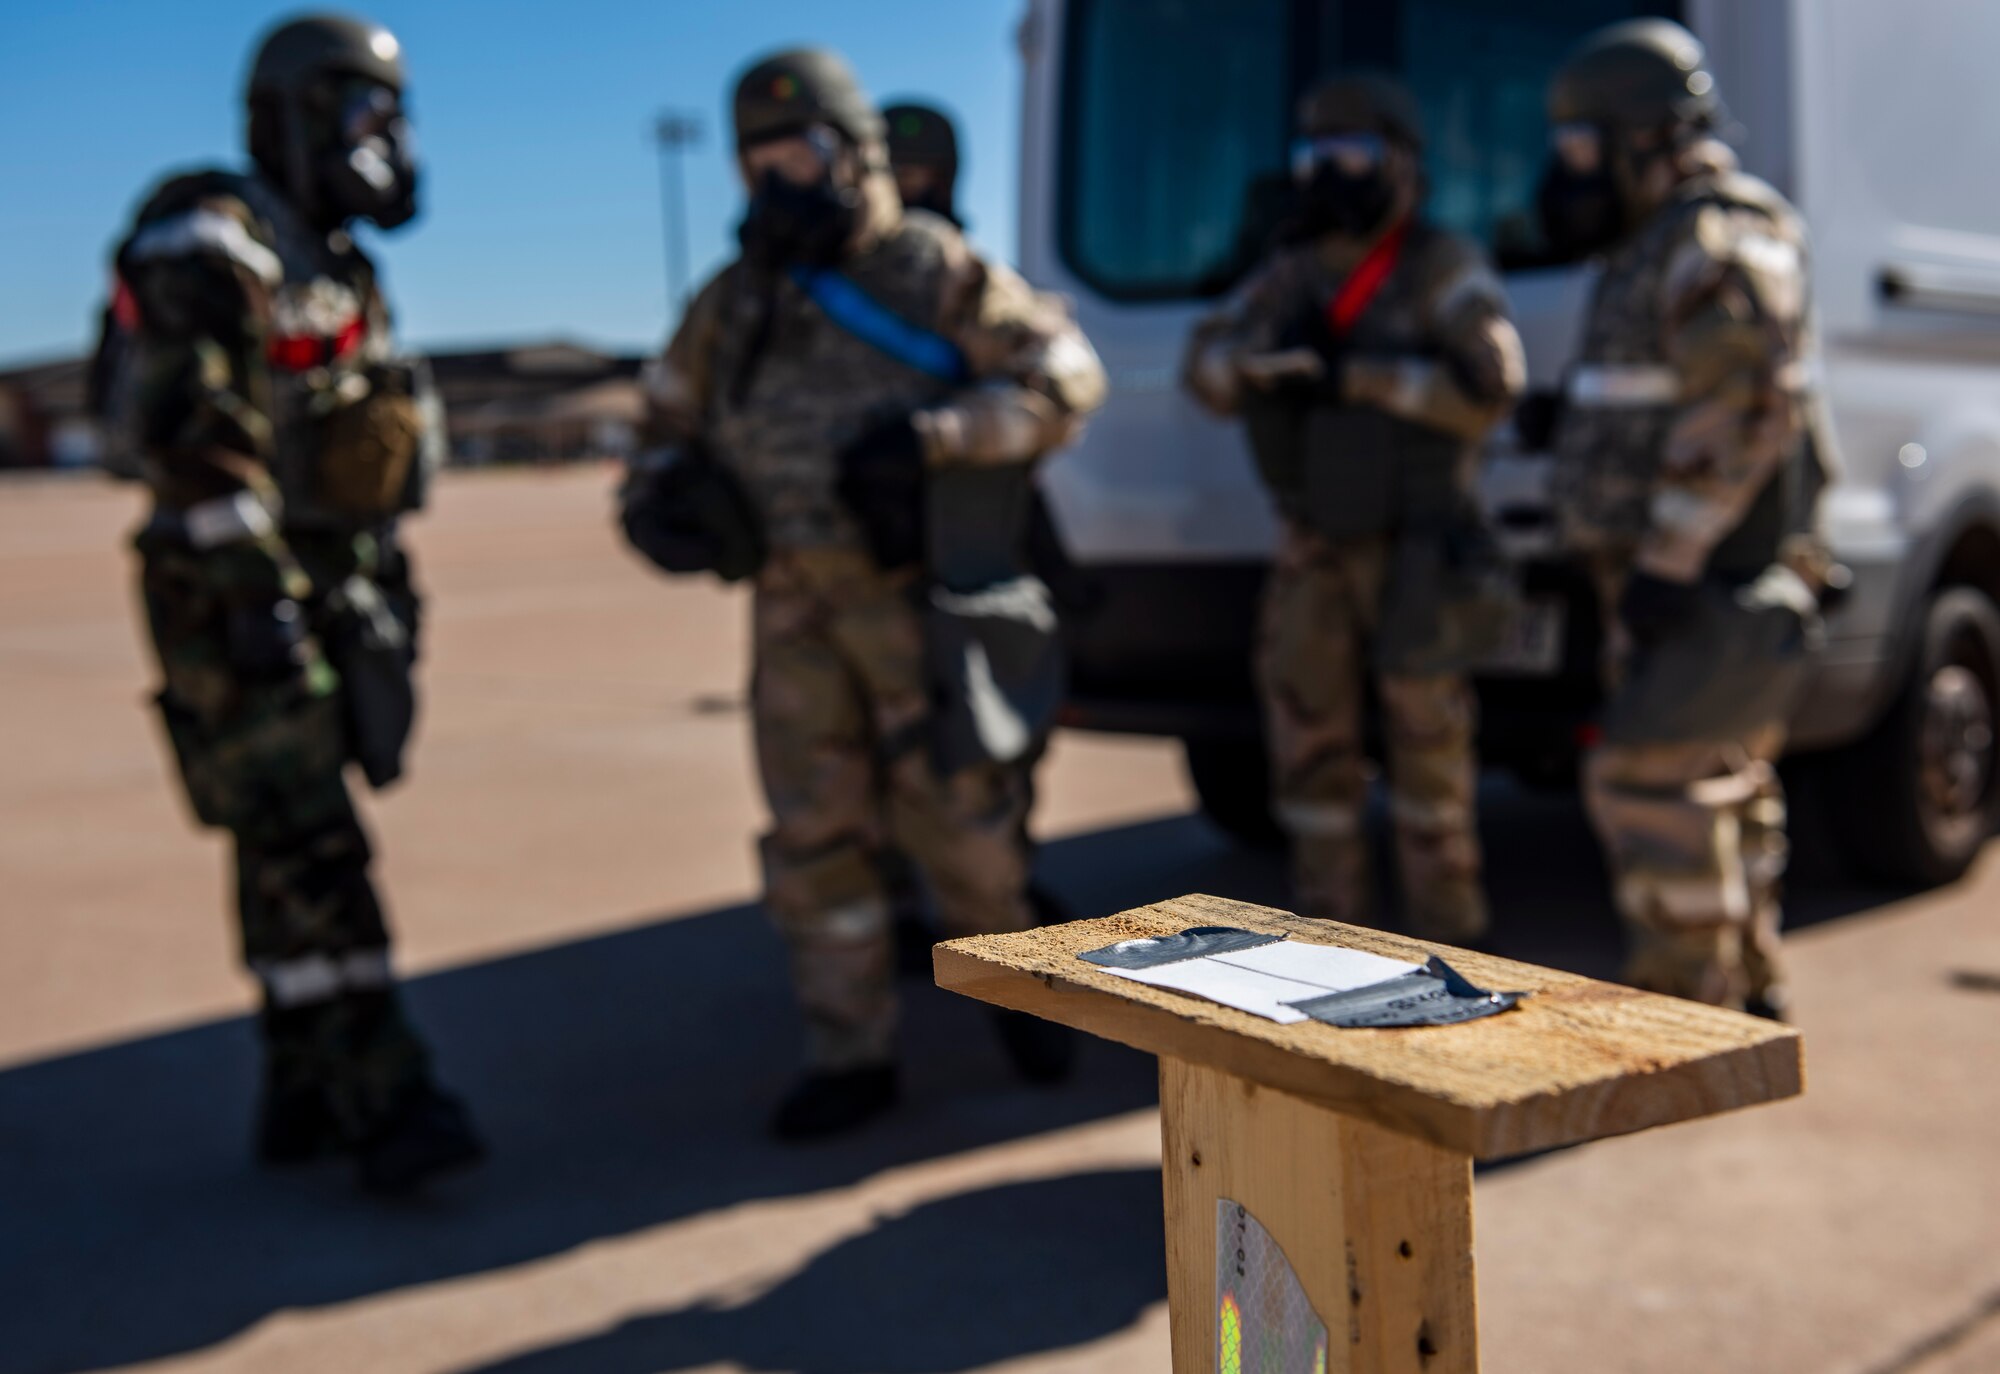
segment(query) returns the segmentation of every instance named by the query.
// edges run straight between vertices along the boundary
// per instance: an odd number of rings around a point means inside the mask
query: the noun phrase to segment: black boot
[[[807,1074],[783,1099],[769,1124],[772,1135],[781,1141],[798,1142],[822,1139],[851,1131],[894,1108],[899,1096],[898,1071],[893,1064],[885,1064],[838,1071],[816,1071]]]
[[[469,1167],[484,1159],[486,1151],[461,1101],[428,1083],[410,1092],[382,1125],[362,1142],[356,1152],[359,1182],[366,1191],[386,1195],[407,1194],[432,1178]]]
[[[347,1142],[328,1092],[319,1050],[327,1009],[324,1003],[283,1009],[267,1004],[260,1017],[263,1058],[262,1083],[253,1136],[253,1152],[258,1162],[268,1166],[294,1165],[341,1152]]]
[[[254,1152],[259,1163],[278,1167],[308,1162],[339,1152],[342,1144],[338,1124],[322,1091],[315,1086],[280,1087],[267,1082],[259,1104],[254,1137]]]
[[[1052,1085],[1066,1080],[1073,1072],[1076,1049],[1075,1034],[1067,1027],[1016,1011],[999,1010],[994,1013],[995,1024],[1004,1048],[1017,1073],[1027,1082],[1039,1085]]]

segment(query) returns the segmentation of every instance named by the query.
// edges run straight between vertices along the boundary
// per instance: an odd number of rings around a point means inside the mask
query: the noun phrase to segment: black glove
[[[870,429],[838,455],[837,495],[861,523],[869,547],[878,565],[886,571],[921,562],[925,556],[924,505],[924,446],[909,417],[904,415]]]
[[[230,606],[225,613],[223,629],[226,653],[230,667],[242,677],[255,681],[278,681],[297,675],[308,661],[308,630],[304,611],[297,601],[284,598],[271,601],[257,601]]]
[[[620,522],[629,544],[665,572],[683,574],[710,571],[731,582],[753,575],[762,567],[766,552],[760,523],[747,495],[727,472],[698,448],[648,456],[632,466],[620,494]]]
[[[1564,414],[1566,403],[1563,394],[1557,391],[1538,390],[1528,393],[1518,404],[1514,414],[1514,426],[1517,440],[1523,452],[1534,453],[1547,452],[1552,448]]]
[[[1701,584],[1673,582],[1642,572],[1634,572],[1626,583],[1618,609],[1619,619],[1636,643],[1643,645],[1656,642],[1691,621],[1699,609],[1702,593]]]
[[[1301,406],[1340,406],[1345,404],[1346,346],[1333,332],[1323,309],[1314,306],[1299,313],[1278,335],[1278,352],[1305,350],[1316,354],[1321,364],[1320,374],[1313,377],[1288,377],[1279,381],[1270,391],[1278,400]]]

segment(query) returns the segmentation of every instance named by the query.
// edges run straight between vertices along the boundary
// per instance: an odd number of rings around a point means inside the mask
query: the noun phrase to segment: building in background
[[[445,406],[452,462],[456,465],[562,462],[629,455],[643,414],[639,356],[609,354],[561,340],[475,351],[440,351],[429,355]],[[76,357],[0,372],[0,468],[88,468],[97,464],[102,447],[87,404],[88,359]]]

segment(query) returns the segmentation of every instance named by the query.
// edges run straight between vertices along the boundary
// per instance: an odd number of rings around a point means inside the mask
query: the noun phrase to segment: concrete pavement
[[[433,603],[425,722],[409,783],[372,806],[416,1009],[496,1138],[492,1167],[408,1209],[363,1205],[336,1169],[262,1176],[242,1160],[253,1050],[223,907],[221,846],[188,832],[141,698],[146,677],[118,543],[139,509],[132,492],[83,481],[0,486],[0,1367],[0,1369],[639,1371],[1151,1370],[1165,1367],[1155,1130],[1149,1063],[1109,1046],[1090,1046],[1079,1081],[1046,1094],[1012,1084],[978,1008],[909,984],[910,1107],[892,1124],[821,1151],[766,1146],[758,1120],[789,1071],[794,1031],[772,939],[755,909],[750,837],[761,823],[742,721],[743,596],[648,575],[611,540],[608,472],[592,469],[451,476],[413,538]],[[1978,1374],[2000,1368],[2000,1188],[1991,1177],[2000,1118],[2000,870],[1991,865],[1957,890],[1900,900],[1820,881],[1793,904],[1810,1088],[1802,1101],[1524,1162],[1484,1174],[1477,1196],[1486,1367],[1500,1371]],[[1045,876],[1087,915],[1195,889],[1281,902],[1282,878],[1269,858],[1234,852],[1196,817],[1170,745],[1065,736],[1044,773]],[[1616,958],[1590,841],[1572,804],[1493,789],[1486,814],[1505,953],[1603,974]]]

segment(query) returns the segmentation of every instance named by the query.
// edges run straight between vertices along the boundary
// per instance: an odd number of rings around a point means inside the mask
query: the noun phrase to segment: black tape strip
[[[1316,1021],[1344,1028],[1384,1028],[1447,1025],[1479,1019],[1512,1009],[1527,993],[1496,992],[1476,987],[1439,958],[1434,957],[1420,970],[1370,986],[1290,1004]]]
[[[1102,967],[1132,970],[1149,969],[1210,955],[1240,951],[1280,942],[1286,937],[1227,927],[1195,927],[1169,936],[1129,940],[1079,954],[1080,959]]]

